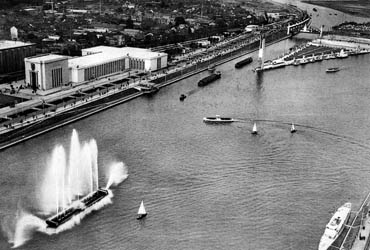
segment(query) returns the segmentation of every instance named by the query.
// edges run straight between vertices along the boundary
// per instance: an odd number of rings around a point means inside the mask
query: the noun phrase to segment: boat
[[[207,68],[209,72],[213,73],[214,72],[216,68],[215,65],[211,64],[213,65],[209,65]]]
[[[336,53],[336,57],[339,58],[347,58],[348,57],[348,53],[346,52],[342,49],[339,53]]]
[[[293,133],[295,133],[297,131],[293,123],[292,123],[290,132]]]
[[[251,57],[249,57],[245,59],[240,61],[235,64],[235,68],[240,68],[252,62],[253,60],[253,58]]]
[[[151,94],[155,93],[159,91],[159,88],[158,87],[151,84],[145,83],[141,83],[139,84],[135,87],[135,88],[142,92],[142,93],[147,94]]]
[[[179,98],[180,101],[183,101],[187,96],[185,94],[181,94]]]
[[[205,86],[211,83],[220,78],[221,78],[221,72],[219,71],[215,71],[217,72],[213,73],[210,75],[202,79],[198,82],[198,86],[201,87]]]
[[[313,8],[313,11],[317,12],[317,9],[315,8]]]
[[[230,123],[236,121],[232,118],[226,117],[222,117],[219,115],[214,116],[216,117],[205,117],[203,118],[203,122],[208,123]]]
[[[340,207],[334,214],[327,225],[326,226],[324,233],[321,238],[320,241],[319,245],[318,250],[327,250],[343,231],[345,224],[348,220],[350,215],[352,203],[346,203]]]
[[[255,134],[254,135],[258,134],[256,123],[254,123],[253,128],[251,134]]]
[[[108,190],[103,188],[100,188],[95,191],[90,193],[81,199],[75,201],[68,207],[55,215],[50,217],[45,220],[47,227],[56,229],[57,228],[61,225],[69,220],[73,217],[84,211],[88,208],[92,206],[104,198],[109,194]]]
[[[147,213],[145,209],[143,201],[142,201],[139,208],[138,213],[137,220],[143,219],[143,218],[147,216]]]
[[[332,73],[336,72],[340,70],[338,67],[334,67],[326,69],[327,74],[328,73]]]

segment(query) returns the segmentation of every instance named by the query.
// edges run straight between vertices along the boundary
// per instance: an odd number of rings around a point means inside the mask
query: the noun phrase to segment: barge
[[[215,71],[217,72],[213,73],[210,75],[202,79],[198,82],[198,86],[201,87],[205,86],[215,81],[216,80],[221,78],[221,72],[219,71]]]
[[[81,199],[75,201],[68,207],[62,211],[57,213],[56,215],[50,217],[45,220],[47,227],[56,229],[57,228],[61,225],[68,221],[75,216],[81,213],[87,209],[100,201],[109,195],[109,191],[108,190],[103,188],[99,188],[99,189],[91,193],[90,193]]]
[[[240,68],[246,65],[251,63],[253,60],[253,58],[251,57],[249,57],[245,59],[240,61],[235,64],[235,68]]]

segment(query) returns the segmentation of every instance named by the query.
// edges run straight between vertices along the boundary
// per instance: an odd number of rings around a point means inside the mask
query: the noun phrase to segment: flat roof
[[[117,53],[117,51],[111,51],[109,52],[92,54],[80,57],[72,58],[68,60],[68,66],[74,68],[78,66],[80,68],[84,68],[92,66],[99,65],[109,62],[122,59],[127,57],[126,55],[121,53]]]
[[[132,47],[124,47],[120,48],[105,46],[98,46],[90,48],[84,49],[82,51],[97,53],[99,52],[106,53],[110,53],[114,54],[117,53],[125,55],[130,57],[144,59],[152,59],[160,57],[167,55],[166,53],[156,52],[150,51],[152,50],[147,49]]]
[[[28,62],[35,63],[47,63],[61,60],[65,60],[69,58],[70,57],[54,54],[49,54],[47,55],[37,56],[26,58],[27,63]]]
[[[26,46],[35,45],[32,43],[26,43],[19,41],[4,40],[0,40],[0,50],[13,48]]]

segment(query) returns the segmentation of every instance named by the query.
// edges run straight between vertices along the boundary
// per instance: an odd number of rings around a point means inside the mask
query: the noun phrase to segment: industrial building
[[[26,43],[18,41],[2,40],[0,43],[0,75],[12,74],[20,72],[23,73],[25,65],[23,60],[27,57],[34,56],[36,53],[36,44]]]
[[[131,70],[141,70],[149,72],[159,70],[167,67],[167,54],[155,52],[145,49],[129,47],[119,48],[104,46],[98,46],[82,50],[82,56],[73,58],[57,55],[45,55],[37,57],[26,58],[24,62],[26,66],[26,84],[42,90],[48,90],[72,83],[76,85],[113,74]]]

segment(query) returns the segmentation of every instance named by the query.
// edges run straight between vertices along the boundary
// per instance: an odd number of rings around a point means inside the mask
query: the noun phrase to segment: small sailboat
[[[297,131],[293,123],[292,123],[290,132],[293,133],[295,133]]]
[[[144,219],[142,218],[146,217],[147,213],[145,209],[143,201],[142,201],[139,208],[138,213],[137,220]]]
[[[255,135],[258,134],[256,123],[254,123],[253,128],[251,133]]]

